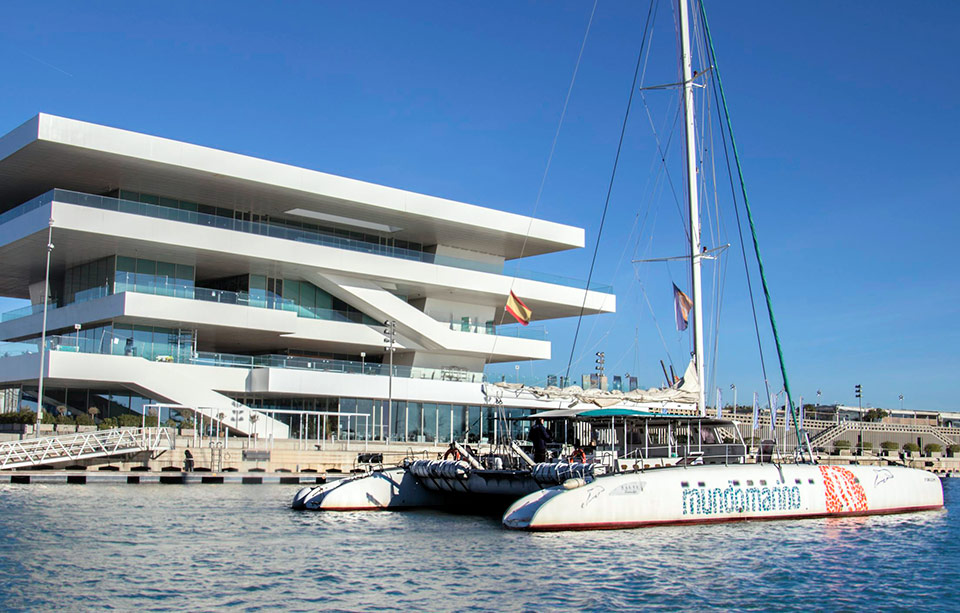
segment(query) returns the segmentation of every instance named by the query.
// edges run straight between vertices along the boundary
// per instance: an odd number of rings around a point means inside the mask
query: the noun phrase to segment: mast
[[[700,228],[694,114],[692,62],[690,50],[687,0],[678,0],[680,31],[682,76],[686,143],[687,173],[687,184],[689,208],[691,257],[693,317],[694,358],[699,384],[699,408],[702,416],[706,412],[704,366],[703,360],[704,352],[702,317],[701,261]]]

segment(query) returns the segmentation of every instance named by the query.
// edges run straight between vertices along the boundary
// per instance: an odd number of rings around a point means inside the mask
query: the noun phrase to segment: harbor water
[[[0,610],[303,610],[519,610],[782,610],[869,611],[880,610],[943,611],[960,610],[960,478],[944,480],[946,510],[916,514],[833,519],[756,522],[614,531],[531,534],[503,530],[497,517],[451,515],[430,511],[355,513],[295,512],[288,507],[297,486],[251,485],[6,485],[0,493]]]

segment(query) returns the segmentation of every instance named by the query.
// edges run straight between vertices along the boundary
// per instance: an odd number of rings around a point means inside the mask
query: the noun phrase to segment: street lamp
[[[360,351],[361,363],[361,374],[365,374],[365,362],[366,352],[362,351],[361,353]]]
[[[518,385],[519,383],[519,373],[520,365],[518,364],[515,365],[516,377],[516,381]]]
[[[730,384],[730,388],[733,392],[733,412],[735,416],[737,412],[737,388],[735,384]]]
[[[79,353],[79,334],[82,327],[80,323],[77,323],[73,325],[76,333],[76,342],[77,350]]]
[[[385,327],[384,332],[386,347],[389,357],[388,398],[388,412],[387,435],[386,440],[389,445],[392,433],[392,392],[393,366],[393,355],[395,350],[396,330],[396,320],[388,320],[384,323]]]
[[[900,406],[900,410],[902,413],[903,409],[903,402],[904,398],[903,394],[898,395]]]
[[[46,263],[42,326],[40,353],[40,373],[38,385],[37,410],[36,421],[36,437],[39,438],[43,410],[42,406],[43,398],[44,376],[44,370],[46,359],[46,332],[49,294],[49,287],[50,265],[51,255],[54,248],[52,241],[52,230],[54,221],[51,215],[48,222],[48,237]]]

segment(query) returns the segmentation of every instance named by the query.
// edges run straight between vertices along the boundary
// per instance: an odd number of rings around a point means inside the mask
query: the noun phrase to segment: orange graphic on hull
[[[818,466],[824,480],[826,504],[826,510],[831,513],[851,512],[868,510],[868,506],[865,491],[853,472],[845,468],[834,466]]]

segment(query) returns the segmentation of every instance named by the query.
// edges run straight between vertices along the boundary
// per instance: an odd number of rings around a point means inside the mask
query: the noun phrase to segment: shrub
[[[921,448],[915,443],[910,442],[903,445],[902,448],[905,452],[918,452]]]
[[[934,453],[938,453],[942,452],[943,447],[939,444],[935,443],[930,443],[925,445],[923,449],[925,453],[929,454]]]
[[[897,450],[899,446],[896,442],[890,441],[883,441],[881,444],[881,449],[889,451],[893,451]]]
[[[834,449],[838,450],[849,449],[851,448],[851,443],[847,440],[835,440],[834,443]]]
[[[93,417],[87,414],[78,414],[75,419],[77,425],[81,425],[86,426],[95,425],[95,421]]]
[[[124,427],[141,427],[143,423],[143,417],[138,414],[133,414],[127,413],[119,416],[118,421],[119,426]]]
[[[4,413],[0,414],[0,423],[34,424],[36,421],[36,412],[26,408],[22,408],[16,412]]]
[[[960,453],[960,444],[952,444],[947,448],[950,453]]]
[[[99,429],[103,430],[108,429],[112,429],[118,427],[118,423],[116,418],[109,417],[102,420],[99,425]]]
[[[872,450],[873,448],[873,443],[871,442],[866,442],[866,441],[861,443],[861,449],[866,450]]]

